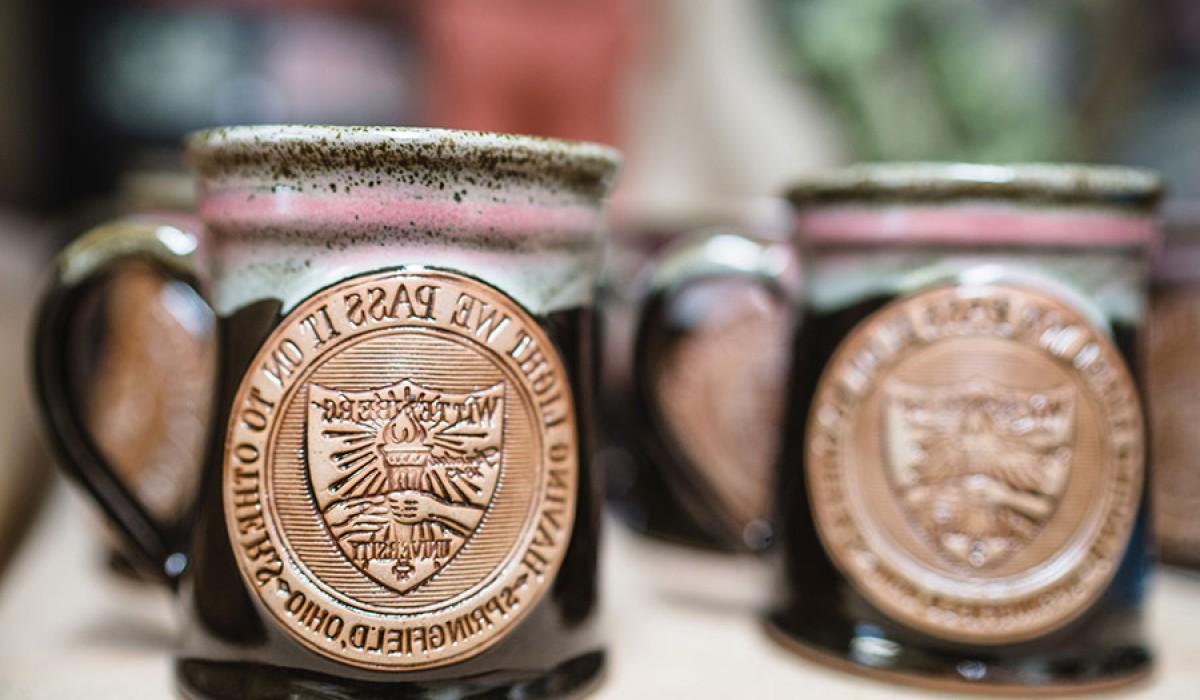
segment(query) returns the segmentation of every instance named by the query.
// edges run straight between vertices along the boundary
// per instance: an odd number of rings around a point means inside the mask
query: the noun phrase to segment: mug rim
[[[960,162],[859,163],[797,179],[787,188],[786,197],[795,208],[862,202],[883,202],[890,203],[986,200],[1039,204],[1106,205],[1137,209],[1152,209],[1163,195],[1164,187],[1161,177],[1153,171],[1125,166],[1058,163],[991,164]]]
[[[300,179],[348,170],[377,171],[397,176],[405,171],[475,171],[498,178],[515,177],[602,195],[607,191],[623,160],[617,149],[597,143],[503,133],[403,126],[351,126],[288,124],[222,126],[193,132],[184,138],[185,159],[202,179],[235,175],[262,177],[265,173],[276,179]]]

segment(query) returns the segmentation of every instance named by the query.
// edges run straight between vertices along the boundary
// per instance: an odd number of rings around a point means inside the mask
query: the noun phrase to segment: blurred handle
[[[687,238],[684,244],[668,250],[656,266],[650,283],[652,292],[675,292],[691,282],[701,278],[733,276],[754,280],[773,288],[789,287],[788,275],[793,273],[791,245],[787,243],[766,243],[740,234],[715,229],[697,233]]]
[[[194,227],[168,217],[128,217],[94,228],[69,245],[56,259],[52,280],[37,312],[33,349],[34,380],[41,417],[62,468],[91,494],[128,539],[145,570],[172,586],[186,566],[187,558],[181,546],[183,541],[176,525],[160,522],[121,478],[99,448],[88,429],[86,418],[68,383],[75,350],[72,344],[72,322],[83,302],[95,292],[97,280],[120,263],[132,260],[146,260],[170,276],[195,287],[198,281],[196,254],[199,242]]]
[[[647,297],[652,303],[642,304],[637,321],[633,358],[635,391],[641,395],[639,403],[649,410],[650,429],[645,432],[647,453],[659,463],[671,489],[683,497],[678,499],[695,521],[716,540],[733,549],[758,548],[747,543],[744,524],[725,511],[715,483],[679,447],[689,436],[677,435],[662,413],[665,409],[656,393],[656,352],[663,350],[653,339],[660,337],[668,320],[665,315],[689,286],[701,280],[736,279],[761,286],[776,298],[789,299],[796,281],[792,277],[796,272],[791,246],[784,243],[764,243],[736,233],[713,230],[696,234],[665,254],[655,267]],[[745,352],[755,352],[755,347],[746,347]]]

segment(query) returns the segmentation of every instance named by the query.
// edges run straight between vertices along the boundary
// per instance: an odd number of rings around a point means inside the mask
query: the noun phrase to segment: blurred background
[[[413,124],[527,133],[608,142],[627,151],[629,162],[617,202],[640,207],[686,206],[717,196],[772,193],[793,174],[810,168],[863,159],[1073,160],[1129,162],[1166,170],[1178,194],[1195,191],[1200,164],[1194,144],[1200,100],[1200,6],[1188,0],[995,0],[985,3],[926,0],[508,0],[482,3],[465,0],[276,0],[59,2],[4,0],[0,4],[0,203],[7,218],[57,220],[115,196],[123,176],[138,170],[178,167],[176,144],[188,130],[219,124],[270,122]]]
[[[0,405],[3,454],[0,465],[0,532],[17,532],[44,486],[47,461],[39,455],[24,396],[24,326],[48,255],[91,223],[123,210],[187,207],[188,189],[177,147],[184,132],[218,124],[282,122],[428,125],[532,134],[609,142],[627,153],[627,165],[614,201],[614,235],[640,228],[644,221],[681,219],[718,201],[770,196],[797,174],[858,160],[922,159],[1100,161],[1148,166],[1166,173],[1171,187],[1168,219],[1194,220],[1200,188],[1200,4],[1189,0],[993,0],[984,4],[944,0],[303,0],[47,2],[0,0],[0,325],[0,378],[14,398]],[[0,535],[0,568],[17,538]]]
[[[99,584],[61,575],[61,561],[92,567],[121,554],[92,533],[70,535],[71,523],[100,521],[76,493],[57,486],[31,415],[26,366],[27,325],[50,255],[90,225],[123,211],[188,208],[191,193],[177,146],[185,132],[213,125],[274,122],[423,125],[533,134],[605,142],[623,150],[627,161],[611,210],[614,249],[628,242],[635,253],[611,258],[617,275],[629,273],[670,235],[692,224],[730,216],[714,203],[755,201],[774,195],[797,174],[861,160],[1085,161],[1132,164],[1158,169],[1169,179],[1168,227],[1181,235],[1200,231],[1200,127],[1200,3],[1193,0],[610,0],[61,0],[0,0],[0,383],[8,400],[0,401],[0,614],[16,645],[55,653],[0,654],[0,697],[31,697],[37,679],[61,673],[68,648],[162,649],[170,644],[164,596],[149,610],[144,591],[107,590],[109,605],[124,617],[80,616],[75,622],[42,614],[48,600],[72,600]],[[137,478],[139,491],[159,513],[177,511],[186,493],[207,405],[202,388],[211,366],[211,328],[190,291],[141,271],[123,277],[98,317],[121,345],[92,357],[102,391],[122,399],[92,408],[104,446],[122,469],[152,468]],[[79,692],[128,696],[119,684],[143,678],[132,657],[76,655],[69,661]],[[190,368],[167,381],[152,372],[162,353]],[[193,332],[181,345],[140,342],[145,338],[181,338],[177,325]],[[168,688],[165,666],[155,666],[155,687]],[[11,555],[36,522],[19,560]]]

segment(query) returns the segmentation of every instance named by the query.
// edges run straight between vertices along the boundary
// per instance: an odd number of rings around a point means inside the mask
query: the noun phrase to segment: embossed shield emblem
[[[504,433],[505,383],[467,393],[452,393],[407,380],[368,391],[346,391],[314,384],[309,387],[306,430],[308,471],[321,514],[344,554],[356,567],[376,581],[403,594],[421,585],[453,559],[479,526],[493,498],[500,475]]]
[[[1070,476],[1076,413],[1076,389],[1069,385],[1033,390],[1010,388],[989,380],[979,379],[957,384],[933,386],[912,385],[893,381],[885,386],[883,456],[889,472],[889,482],[912,523],[948,562],[980,571],[999,564],[1028,544],[1056,511]]]

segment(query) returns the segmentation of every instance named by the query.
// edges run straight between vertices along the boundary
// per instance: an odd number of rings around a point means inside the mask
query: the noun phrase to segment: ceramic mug
[[[62,253],[36,329],[35,368],[41,407],[66,471],[83,483],[132,542],[144,565],[178,590],[187,619],[175,669],[182,692],[194,697],[441,697],[480,693],[538,697],[570,694],[587,687],[602,669],[604,651],[596,629],[598,491],[588,456],[591,403],[593,300],[604,200],[619,159],[602,146],[503,135],[403,128],[260,126],[216,129],[191,135],[185,148],[198,182],[198,235],[164,218],[128,218],[92,230]],[[67,341],[71,316],[113,264],[132,257],[148,260],[197,287],[217,315],[218,377],[199,493],[184,522],[163,523],[121,482],[88,435],[69,367],[78,351]]]
[[[726,553],[756,553],[768,548],[773,536],[774,471],[788,363],[791,307],[796,287],[796,263],[788,243],[755,234],[750,227],[718,226],[686,233],[666,248],[646,270],[645,290],[639,304],[631,351],[632,369],[624,440],[636,477],[617,502],[626,518],[639,530],[663,540]]]
[[[1147,432],[1139,358],[1145,325],[1149,254],[1157,238],[1156,206],[1162,189],[1157,175],[1133,169],[1058,165],[931,164],[866,164],[797,183],[790,192],[805,269],[805,306],[798,332],[780,468],[786,597],[769,619],[774,636],[796,651],[861,673],[956,690],[1095,690],[1141,678],[1151,668],[1152,650],[1142,626],[1148,554]]]
[[[1164,243],[1155,256],[1152,272],[1151,299],[1147,338],[1147,376],[1154,457],[1152,487],[1154,537],[1159,560],[1174,565],[1200,569],[1200,523],[1195,516],[1200,502],[1200,434],[1192,428],[1200,417],[1200,238],[1200,204],[1186,200],[1164,206]]]

